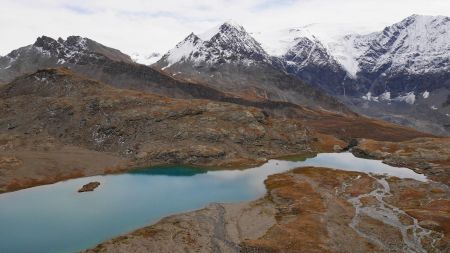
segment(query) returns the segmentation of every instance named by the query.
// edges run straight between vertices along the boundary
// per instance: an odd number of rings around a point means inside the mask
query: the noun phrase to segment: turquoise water
[[[403,178],[412,178],[425,181],[425,176],[408,169],[388,166],[379,161],[356,158],[350,153],[335,153],[331,154],[320,154],[316,157],[299,162],[272,160],[259,167],[243,170],[218,170],[210,171],[179,166],[154,168],[124,174],[89,177],[65,181],[50,185],[41,186],[10,193],[0,194],[0,253],[34,252],[39,253],[55,253],[76,252],[93,246],[105,240],[155,222],[162,217],[177,213],[201,208],[212,202],[236,202],[252,200],[265,195],[265,188],[263,182],[267,176],[301,166],[320,166],[332,168],[392,175]],[[82,185],[92,181],[98,181],[102,183],[94,192],[82,193],[76,192]]]

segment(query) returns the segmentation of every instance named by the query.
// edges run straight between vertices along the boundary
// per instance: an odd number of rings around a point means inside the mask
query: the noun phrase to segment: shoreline
[[[137,172],[140,170],[145,170],[160,167],[167,167],[178,166],[211,171],[222,170],[244,170],[260,166],[272,159],[286,160],[290,157],[302,157],[306,158],[315,157],[319,153],[312,153],[309,152],[305,153],[301,153],[269,157],[270,158],[250,159],[240,159],[237,164],[236,159],[232,159],[226,162],[222,162],[216,165],[200,164],[176,164],[170,163],[152,164],[144,166],[132,167],[133,162],[129,161],[127,162],[130,166],[126,167],[121,167],[109,168],[111,167],[102,168],[103,172],[97,173],[89,173],[75,172],[71,174],[62,176],[52,176],[48,178],[38,180],[32,179],[25,179],[21,182],[14,181],[5,187],[8,189],[5,191],[0,190],[0,194],[8,193],[27,189],[44,185],[49,185],[74,179],[89,177],[111,175]],[[245,161],[249,161],[246,164]]]
[[[331,149],[330,147],[323,148],[319,151],[315,152],[307,152],[291,154],[286,154],[275,156],[256,159],[230,159],[226,161],[220,161],[214,164],[209,163],[197,164],[188,164],[162,163],[142,165],[134,161],[122,160],[126,165],[102,168],[96,173],[84,173],[79,171],[75,171],[66,175],[54,175],[40,180],[30,179],[25,179],[21,182],[12,182],[7,186],[7,190],[0,190],[0,194],[27,189],[43,185],[47,185],[72,179],[95,176],[110,175],[126,173],[158,167],[165,167],[178,166],[209,170],[243,170],[259,166],[272,159],[285,160],[289,160],[299,157],[302,159],[312,158],[321,153],[330,153]],[[441,178],[441,174],[435,175],[433,164],[434,160],[428,162],[425,158],[420,161],[415,160],[407,162],[415,153],[409,153],[404,157],[398,158],[397,154],[404,149],[396,147],[391,152],[379,151],[387,148],[382,145],[388,146],[399,145],[399,143],[391,142],[376,141],[368,139],[361,139],[349,150],[343,148],[339,151],[332,151],[335,153],[347,151],[358,157],[368,159],[379,160],[388,165],[395,167],[405,167],[418,173],[423,174],[433,180],[449,185],[450,179],[450,174]],[[410,141],[403,142],[407,149],[412,145],[421,145],[422,140],[441,141],[445,144],[450,138],[418,138]],[[425,167],[423,163],[428,163]],[[431,153],[435,150],[429,150]],[[421,152],[424,152],[422,147]],[[450,149],[448,151],[450,156]],[[445,163],[448,159],[443,161]]]
[[[177,252],[176,249],[183,248],[188,252],[243,252],[293,250],[304,252],[317,252],[313,250],[348,252],[358,250],[383,252],[391,250],[400,250],[410,239],[401,236],[399,231],[408,225],[411,219],[419,225],[414,229],[429,231],[427,237],[410,247],[420,251],[421,248],[442,249],[450,245],[450,228],[444,218],[438,215],[450,205],[450,194],[444,185],[436,182],[421,182],[410,179],[386,178],[382,176],[373,177],[364,173],[306,166],[271,175],[265,182],[267,194],[255,200],[238,203],[213,203],[201,209],[168,216],[146,226],[110,239],[84,252],[92,253],[97,252],[150,252],[157,249],[161,252]],[[377,213],[383,205],[392,205],[392,209],[385,210],[402,217],[398,227],[392,228]],[[427,194],[418,198],[429,199],[428,203],[432,204],[434,210],[412,199],[401,197],[419,190]],[[378,200],[371,194],[380,193],[384,179],[391,188]],[[396,213],[397,208],[407,210],[408,215],[404,217]],[[426,238],[437,238],[435,244]],[[251,230],[258,227],[258,234]],[[347,243],[348,237],[352,238],[351,243]],[[378,244],[379,239],[386,243]],[[432,203],[440,203],[440,207]],[[429,213],[424,217],[424,211]]]

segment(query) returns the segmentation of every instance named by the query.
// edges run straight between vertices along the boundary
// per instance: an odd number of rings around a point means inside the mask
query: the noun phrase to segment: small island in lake
[[[86,184],[81,187],[81,188],[77,191],[81,193],[82,192],[87,192],[94,191],[94,189],[96,189],[100,184],[100,182],[90,182]]]

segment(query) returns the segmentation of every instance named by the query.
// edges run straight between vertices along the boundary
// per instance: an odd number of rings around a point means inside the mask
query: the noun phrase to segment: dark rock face
[[[89,192],[93,191],[98,187],[100,186],[100,182],[90,182],[86,184],[81,187],[78,191],[80,193],[85,192]]]

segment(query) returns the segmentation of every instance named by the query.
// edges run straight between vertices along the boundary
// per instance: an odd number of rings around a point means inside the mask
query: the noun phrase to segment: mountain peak
[[[221,33],[226,33],[239,31],[237,32],[246,32],[244,28],[239,24],[236,22],[232,20],[228,20],[223,23],[212,28],[198,35],[198,37],[205,41],[209,41],[210,40],[217,35]]]
[[[245,30],[242,25],[241,25],[233,20],[230,20],[226,21],[220,26],[222,30],[231,29],[235,29],[241,31],[245,31]]]
[[[189,61],[197,65],[205,63],[210,64],[237,63],[242,63],[246,65],[259,61],[268,62],[270,58],[258,42],[240,25],[232,21],[228,21],[211,29],[197,36],[193,32],[189,35],[174,48],[164,55],[162,59],[159,61],[159,65],[164,68],[168,67],[179,62]]]
[[[401,28],[407,28],[413,26],[422,28],[425,26],[431,26],[436,27],[442,25],[448,24],[450,22],[450,18],[445,16],[438,16],[422,15],[414,14],[410,16],[395,24],[391,26],[386,27],[386,29],[388,29],[392,27]]]
[[[44,35],[39,37],[38,37],[34,43],[33,46],[41,48],[44,50],[49,50],[58,46],[59,42],[54,39],[50,37]]]

